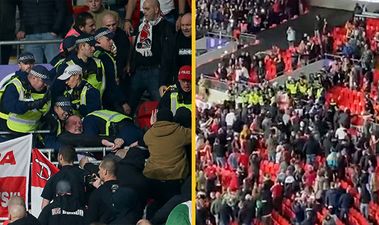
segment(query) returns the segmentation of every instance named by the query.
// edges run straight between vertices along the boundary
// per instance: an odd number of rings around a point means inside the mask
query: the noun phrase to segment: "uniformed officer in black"
[[[79,201],[81,206],[85,206],[85,188],[84,179],[86,175],[86,172],[78,167],[73,165],[74,159],[75,161],[76,155],[75,150],[70,146],[63,146],[59,149],[58,158],[58,162],[61,167],[59,172],[54,175],[50,178],[45,186],[41,196],[43,199],[42,208],[49,204],[49,202],[55,199],[57,195],[56,190],[57,183],[61,180],[66,180],[70,182],[71,186],[72,194],[72,198]]]
[[[56,190],[56,197],[53,202],[44,207],[39,216],[38,219],[41,225],[73,225],[71,224],[80,225],[85,225],[85,220],[84,213],[85,211],[83,206],[81,206],[80,202],[71,195],[71,184],[66,180],[61,180],[57,183]]]
[[[135,212],[135,207],[137,204],[137,193],[130,188],[120,187],[116,176],[117,170],[117,164],[115,160],[107,156],[100,164],[97,180],[93,184],[97,189],[92,192],[90,198],[89,197],[88,209],[86,213],[86,222],[89,224],[95,221],[108,224],[112,224],[135,225],[138,219]]]
[[[126,103],[126,96],[124,96],[118,85],[116,80],[117,76],[117,65],[115,57],[111,51],[114,44],[113,40],[114,34],[112,31],[105,27],[102,27],[97,30],[94,37],[97,42],[95,48],[94,57],[98,58],[103,63],[104,67],[106,84],[104,94],[102,100],[103,108],[106,109],[117,111],[121,113],[130,113],[129,107]],[[127,110],[122,109],[124,106]]]
[[[171,110],[174,116],[175,116],[177,108],[184,107],[191,110],[192,105],[191,104],[191,80],[192,78],[191,67],[188,65],[181,67],[178,74],[178,82],[174,85],[169,86],[162,97],[159,103],[158,108],[159,109],[163,108],[167,108]]]

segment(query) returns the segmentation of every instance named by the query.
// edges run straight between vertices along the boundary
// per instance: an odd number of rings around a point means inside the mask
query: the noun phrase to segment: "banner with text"
[[[18,138],[12,139],[12,140],[0,143],[0,219],[7,219],[8,215],[7,207],[9,199],[13,196],[19,196],[23,197],[26,203],[28,202],[28,189],[29,177],[30,161],[32,146],[32,135],[31,134]]]

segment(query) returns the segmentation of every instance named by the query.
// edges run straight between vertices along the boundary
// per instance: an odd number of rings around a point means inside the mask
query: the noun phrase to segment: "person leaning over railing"
[[[0,91],[0,126],[1,130],[12,131],[19,133],[26,133],[37,130],[40,124],[40,118],[48,112],[50,108],[50,96],[48,86],[50,82],[50,73],[46,68],[40,65],[38,65],[33,67],[29,73],[24,72],[10,80]]]

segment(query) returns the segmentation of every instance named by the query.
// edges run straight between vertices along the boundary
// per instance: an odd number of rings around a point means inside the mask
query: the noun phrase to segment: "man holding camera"
[[[136,205],[138,204],[137,199],[137,193],[133,190],[129,188],[119,186],[119,182],[116,176],[117,172],[117,164],[115,160],[109,157],[103,159],[99,166],[98,176],[92,185],[97,189],[92,192],[89,199],[86,217],[86,222],[89,224],[93,222],[99,222],[109,224],[117,224],[134,225],[137,221],[137,216],[135,212]]]

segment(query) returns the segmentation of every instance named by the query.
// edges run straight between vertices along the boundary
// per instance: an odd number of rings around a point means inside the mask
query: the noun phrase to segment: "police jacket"
[[[169,87],[164,94],[161,99],[158,106],[158,109],[165,108],[170,108],[174,115],[175,115],[176,110],[180,107],[185,107],[191,110],[191,91],[187,93],[183,91],[178,81],[176,84]],[[172,102],[175,100],[177,102]]]
[[[106,84],[105,77],[104,65],[103,64],[99,59],[93,58],[88,58],[87,62],[85,62],[77,57],[77,54],[70,54],[68,58],[60,65],[56,68],[55,67],[56,70],[57,76],[62,75],[64,71],[68,65],[74,65],[74,64],[79,66],[82,67],[83,73],[83,74],[82,78],[92,85],[92,86],[98,90],[99,90],[101,96],[103,95],[105,88]],[[64,81],[57,80],[56,83],[64,83]]]
[[[120,113],[108,110],[97,110],[87,115],[83,120],[83,126],[84,134],[89,135],[99,135],[103,137],[117,138],[121,138],[125,141],[125,145],[129,145],[141,139],[142,139],[143,135],[142,131],[138,127],[134,125],[132,118]]]
[[[64,96],[70,98],[72,105],[74,109],[74,114],[78,114],[82,117],[83,117],[92,112],[96,110],[100,110],[101,108],[101,103],[100,92],[91,85],[84,80],[82,80],[80,84],[76,87],[72,89],[68,89],[64,92]]]
[[[105,77],[106,83],[103,98],[103,104],[104,108],[108,109],[113,110],[119,105],[119,106],[126,102],[125,96],[120,89],[116,82],[117,74],[117,65],[116,60],[113,56],[111,52],[106,51],[100,47],[96,47],[96,50],[93,56],[97,58],[103,63],[105,73]]]
[[[42,108],[36,109],[29,109],[28,107],[29,103],[45,98],[47,94],[47,89],[42,90],[44,91],[38,92],[33,89],[27,78],[27,74],[25,72],[17,71],[14,77],[9,80],[3,87],[0,91],[0,117],[3,123],[6,119],[6,124],[9,129],[18,132],[24,133],[32,131],[37,129],[39,125],[40,118],[48,112],[50,108],[50,100],[45,103]]]
[[[21,25],[20,30],[25,32],[27,34],[32,34],[52,32],[59,34],[61,33],[64,22],[67,9],[66,2],[61,0],[22,0],[21,3],[20,18],[21,16]]]

